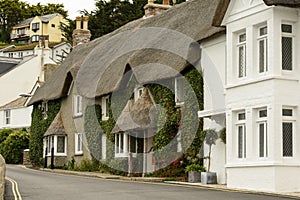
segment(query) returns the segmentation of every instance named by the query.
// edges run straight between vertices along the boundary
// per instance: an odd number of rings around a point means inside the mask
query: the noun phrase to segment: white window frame
[[[258,35],[257,40],[258,40],[257,44],[258,54],[258,72],[261,74],[268,72],[268,27],[269,26],[266,25],[258,27]],[[261,34],[261,30],[263,29],[266,28],[267,30],[267,32],[265,34]],[[261,55],[261,48],[260,43],[262,42],[263,44],[263,55]],[[261,59],[263,59],[263,62],[261,62]],[[263,66],[260,65],[262,64]]]
[[[175,100],[176,104],[183,104],[185,99],[184,98],[185,94],[184,96],[184,84],[185,80],[184,76],[177,76],[179,77],[175,77],[175,89],[174,87],[175,91]]]
[[[7,125],[11,125],[11,111],[9,108],[8,110],[4,110],[4,124]]]
[[[81,133],[75,133],[75,155],[82,155],[83,153],[83,134]]]
[[[246,31],[243,31],[237,35],[237,67],[237,74],[239,79],[247,77],[247,51],[246,47],[247,37]],[[243,50],[243,55],[242,55],[244,60],[244,64],[243,69],[244,67],[243,73],[240,72],[242,71],[241,69],[242,67],[240,61],[240,51],[241,47]],[[245,39],[244,41],[240,41],[240,37],[243,35],[245,35]]]
[[[293,71],[295,67],[295,52],[294,54],[295,50],[295,27],[293,23],[286,22],[282,22],[281,25],[281,53],[282,51],[281,56],[281,67],[282,71],[289,72]],[[291,38],[292,40],[292,64],[291,69],[283,69],[283,61],[282,56],[283,58],[282,52],[283,54],[282,43],[282,38],[284,37]],[[292,33],[283,32],[282,29],[282,25],[291,25],[292,27]]]
[[[263,109],[258,109],[257,116],[257,122],[258,140],[258,154],[259,158],[267,158],[268,156],[269,151],[268,150],[268,112],[267,108],[261,108]],[[261,136],[260,138],[261,130],[261,126],[263,126],[263,143],[261,147]],[[266,111],[267,116],[262,116],[261,118],[260,113],[262,111]],[[263,149],[260,148],[262,147]]]
[[[82,96],[78,95],[74,95],[73,100],[73,109],[74,117],[77,117],[82,116]]]
[[[101,108],[102,112],[102,120],[105,121],[109,119],[109,95],[102,97],[102,104]]]
[[[293,107],[287,106],[283,106],[282,109],[282,122],[281,127],[282,125],[281,135],[281,139],[282,149],[281,147],[282,154],[281,154],[283,158],[294,158],[295,156],[295,150],[296,146],[295,143],[296,127],[296,123],[295,108]],[[283,141],[283,124],[285,123],[291,123],[292,125],[292,155],[290,156],[284,156],[283,153],[284,155],[283,148],[284,150]],[[292,110],[292,116],[285,116],[283,115],[283,111],[284,109],[288,109]]]
[[[45,141],[45,146],[44,151],[45,151],[47,147],[47,151],[45,156],[51,156],[51,149],[54,148],[54,156],[67,156],[67,136],[65,135],[50,135],[52,136],[48,136],[44,139]],[[57,152],[58,148],[57,149],[58,141],[58,137],[64,137],[64,152]]]
[[[132,135],[127,134],[129,133],[116,133],[115,136],[115,157],[128,157],[130,148],[130,141],[132,137],[135,137]],[[138,141],[136,136],[135,145],[135,152],[131,152],[133,157],[136,157],[138,148]]]
[[[247,155],[246,153],[247,151],[246,146],[247,148],[246,142],[247,142],[246,125],[246,112],[244,111],[240,111],[242,112],[237,112],[236,119],[237,121],[236,126],[237,144],[237,157],[240,159],[245,159]],[[242,136],[241,138],[242,142],[240,145],[240,132],[239,131],[241,127],[242,129]],[[240,121],[239,116],[240,114],[244,114],[245,115],[245,119],[241,119]],[[241,145],[242,145],[241,149],[241,153],[240,150],[240,146]]]

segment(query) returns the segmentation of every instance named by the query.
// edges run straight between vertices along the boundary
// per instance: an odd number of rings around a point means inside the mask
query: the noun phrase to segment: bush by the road
[[[23,149],[27,149],[29,146],[29,136],[30,134],[25,130],[15,130],[5,129],[0,131],[0,139],[5,138],[0,144],[0,153],[4,158],[6,162],[6,163],[17,164],[21,162],[22,160],[22,151]],[[9,133],[9,135],[6,134]]]

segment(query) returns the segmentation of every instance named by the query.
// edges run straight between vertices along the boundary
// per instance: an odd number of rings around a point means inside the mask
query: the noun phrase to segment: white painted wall
[[[204,111],[199,111],[200,117],[204,115],[204,129],[216,129],[217,132],[222,129],[225,125],[225,116],[222,112],[224,113],[225,107],[225,93],[224,87],[225,83],[226,57],[226,39],[225,34],[214,39],[205,42],[201,44],[202,50],[201,62],[201,66],[203,70],[204,80]],[[211,160],[211,164],[210,171],[217,172],[217,180],[219,184],[226,184],[226,174],[225,169],[226,157],[226,151],[225,144],[218,138],[216,145],[212,145]],[[204,157],[207,157],[209,153],[209,146],[204,143]],[[204,159],[204,166],[208,169],[208,159]]]
[[[32,106],[28,107],[22,107],[15,109],[11,109],[11,123],[8,125],[5,124],[5,117],[4,110],[0,110],[0,129],[5,128],[17,128],[30,127],[31,123],[31,120]]]
[[[26,59],[17,66],[12,70],[5,74],[0,77],[0,105],[4,105],[18,98],[20,93],[29,93],[32,89],[39,77],[43,80],[43,71],[41,65],[42,61],[41,57],[44,56],[43,63],[45,64],[49,63],[51,64],[55,64],[53,60],[50,59],[50,49],[44,49],[44,50],[37,48],[35,56],[29,59]]]

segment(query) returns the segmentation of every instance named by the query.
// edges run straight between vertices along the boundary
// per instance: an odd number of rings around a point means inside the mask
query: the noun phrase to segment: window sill
[[[79,114],[75,114],[74,113],[73,118],[79,118],[83,116],[83,114],[81,113],[77,113]]]
[[[75,156],[83,156],[83,152],[77,152],[76,151]]]

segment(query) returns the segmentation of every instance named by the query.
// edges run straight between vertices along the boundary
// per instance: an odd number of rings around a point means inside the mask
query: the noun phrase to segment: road
[[[27,169],[17,166],[11,165],[7,165],[6,177],[11,180],[13,180],[17,183],[22,200],[97,200],[95,199],[104,200],[178,200],[288,200],[288,198],[283,198],[259,195],[247,194],[232,192],[218,191],[193,187],[170,185],[162,183],[150,183],[130,182],[118,180],[111,180],[70,175],[64,175]],[[15,200],[13,193],[11,191],[12,182],[7,180],[6,190],[7,190],[5,200]]]

